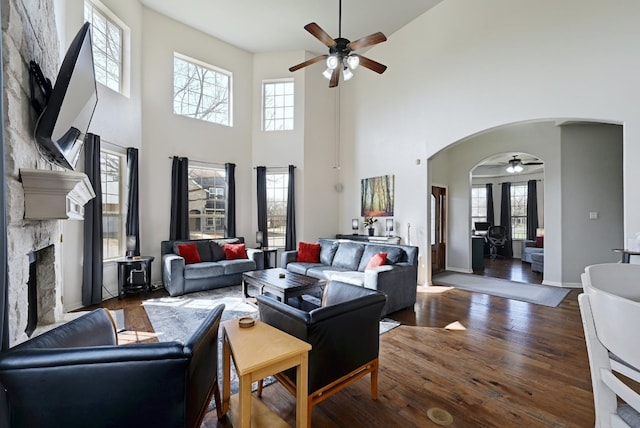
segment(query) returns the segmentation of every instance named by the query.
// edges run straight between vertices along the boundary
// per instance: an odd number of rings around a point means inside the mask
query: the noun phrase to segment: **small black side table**
[[[273,268],[277,267],[277,248],[274,248],[264,247],[260,249],[263,251],[264,263],[264,268],[266,269]]]
[[[140,256],[133,258],[121,258],[116,260],[118,271],[118,298],[120,299],[125,293],[130,292],[150,291],[151,287],[151,264],[156,257],[150,256]],[[128,280],[131,272],[133,269],[143,271],[145,280],[143,285],[129,284]]]

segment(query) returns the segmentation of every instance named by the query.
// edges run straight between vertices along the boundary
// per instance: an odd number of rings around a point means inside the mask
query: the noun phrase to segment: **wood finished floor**
[[[314,427],[438,427],[426,417],[428,408],[439,407],[451,413],[454,421],[449,427],[594,427],[593,398],[586,350],[577,300],[579,290],[573,290],[556,309],[457,289],[449,290],[436,287],[419,287],[415,309],[396,312],[390,317],[402,322],[401,326],[380,336],[379,400],[373,401],[370,397],[369,379],[365,378],[316,406],[313,411],[312,422]],[[140,303],[141,296],[131,295],[119,301],[114,298],[103,305],[112,308],[124,308],[126,329],[137,331],[153,331]],[[295,401],[278,383],[264,388],[263,401],[291,424],[295,425]],[[518,281],[531,274],[529,265],[518,260],[508,261],[499,260],[488,263],[483,273]],[[228,420],[218,421],[214,411],[205,416],[202,427],[230,427]],[[444,328],[457,321],[467,329],[451,330]],[[541,282],[542,275],[534,273],[529,282]],[[165,291],[157,291],[154,296],[163,295]]]

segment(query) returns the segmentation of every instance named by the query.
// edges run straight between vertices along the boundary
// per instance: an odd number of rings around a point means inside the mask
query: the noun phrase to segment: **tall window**
[[[224,168],[216,168],[197,166],[189,166],[189,227],[191,239],[225,238],[226,192],[226,174]]]
[[[511,223],[512,239],[526,239],[527,209],[527,184],[511,184]]]
[[[267,207],[267,211],[268,247],[284,247],[286,236],[286,222],[288,186],[288,172],[271,172],[267,171],[266,177]]]
[[[100,9],[90,2],[84,2],[84,16],[85,20],[91,23],[92,49],[93,49],[94,67],[97,81],[115,91],[122,92],[123,37],[123,28],[115,22],[114,18],[108,16],[108,11]]]
[[[174,53],[174,98],[173,109],[175,114],[186,116],[232,127],[231,106],[231,87],[232,74],[226,71],[179,54]]]
[[[273,131],[294,130],[294,83],[293,79],[275,81],[263,81],[263,131]]]
[[[471,210],[472,214],[471,219],[472,229],[474,226],[475,222],[487,222],[487,210],[486,187],[484,186],[480,187],[472,187],[471,200]]]
[[[124,235],[124,207],[125,205],[123,193],[125,178],[126,163],[124,159],[124,155],[109,151],[101,150],[100,157],[100,164],[102,195],[103,235],[103,259],[111,259],[121,257],[124,253],[125,248]]]

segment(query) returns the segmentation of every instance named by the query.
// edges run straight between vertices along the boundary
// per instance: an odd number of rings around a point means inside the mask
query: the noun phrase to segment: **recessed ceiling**
[[[339,4],[338,0],[223,0],[140,0],[143,5],[160,13],[242,49],[253,53],[280,52],[304,50],[316,53],[325,53],[326,47],[302,28],[307,24],[314,21],[334,38],[338,37]],[[342,0],[342,37],[352,40],[380,31],[388,37],[398,30],[443,0],[403,0],[399,1],[379,0]]]

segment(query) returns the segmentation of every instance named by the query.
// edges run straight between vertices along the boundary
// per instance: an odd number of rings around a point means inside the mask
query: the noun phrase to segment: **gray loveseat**
[[[418,247],[412,246],[385,244],[366,242],[358,242],[346,240],[320,239],[320,263],[297,262],[297,251],[284,251],[281,257],[281,267],[293,272],[331,281],[333,283],[343,283],[355,285],[384,292],[387,296],[387,301],[382,312],[383,316],[401,309],[412,307],[416,301],[418,258]],[[379,252],[387,252],[387,261],[385,265],[373,268],[365,269],[372,257]]]
[[[248,259],[239,259],[227,260],[223,249],[224,243],[245,243],[242,237],[236,238],[185,240],[174,240],[162,241],[161,245],[162,265],[162,277],[164,286],[171,296],[176,296],[192,292],[213,289],[242,283],[242,274],[247,271],[260,270],[264,268],[263,250],[246,248]],[[185,243],[196,243],[201,262],[197,263],[187,264],[184,257],[178,256],[177,245]]]

